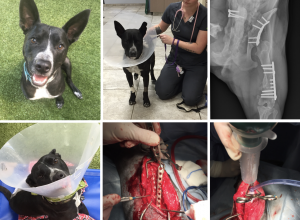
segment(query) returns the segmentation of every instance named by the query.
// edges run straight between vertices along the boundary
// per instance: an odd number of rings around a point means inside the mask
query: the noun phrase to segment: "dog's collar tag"
[[[26,62],[24,62],[23,68],[24,66],[24,71],[26,79],[27,80],[30,82],[32,82],[31,79],[29,72],[27,70],[26,66]]]

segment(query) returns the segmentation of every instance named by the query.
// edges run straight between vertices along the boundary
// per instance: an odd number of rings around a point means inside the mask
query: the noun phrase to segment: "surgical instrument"
[[[185,213],[184,211],[177,211],[173,210],[161,209],[162,211],[173,212],[186,214]]]
[[[256,186],[251,187],[249,190],[251,192],[253,192],[259,188],[263,187],[264,186],[275,184],[288,185],[293,186],[300,187],[300,181],[288,179],[272,179],[274,180],[269,180],[261,183]]]
[[[231,219],[240,215],[241,214],[238,214],[231,216],[225,219],[227,220]]]
[[[238,197],[236,201],[238,203],[246,203],[251,201],[252,199],[257,198],[264,200],[273,201],[273,200],[277,200],[277,196],[269,195],[263,196],[259,196],[262,194],[258,191],[257,190],[258,194],[248,194],[244,195],[247,197],[243,198],[245,197]]]
[[[143,212],[142,213],[140,219],[141,220],[143,219],[143,217],[145,214],[150,205],[151,205],[152,201],[147,205],[147,206]]]
[[[136,199],[140,199],[141,198],[151,196],[149,195],[145,195],[147,196],[143,196],[131,197],[122,197],[120,202],[124,202],[131,201]]]

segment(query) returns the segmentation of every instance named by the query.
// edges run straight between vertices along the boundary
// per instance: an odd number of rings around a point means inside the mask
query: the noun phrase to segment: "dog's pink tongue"
[[[33,80],[38,83],[43,83],[47,80],[47,76],[43,76],[34,74],[33,76]]]

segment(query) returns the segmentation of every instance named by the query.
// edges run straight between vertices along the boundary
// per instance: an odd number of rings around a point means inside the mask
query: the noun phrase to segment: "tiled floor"
[[[130,107],[129,102],[130,92],[127,80],[125,74],[122,69],[109,66],[104,63],[103,68],[103,116],[104,120],[124,120],[135,119],[140,120],[144,119],[149,120],[192,120],[207,119],[207,108],[198,113],[192,112],[188,113],[181,111],[176,108],[176,104],[182,101],[180,94],[169,100],[160,100],[156,94],[154,89],[154,85],[150,83],[149,90],[149,98],[152,105],[148,108],[143,107],[142,93],[143,91],[143,82],[140,78],[134,82],[135,87],[137,91],[136,105]],[[103,21],[104,25],[114,17],[120,13],[125,12],[137,13],[138,14],[143,15],[151,19],[153,26],[159,23],[161,19],[161,14],[153,15],[145,15],[145,6],[140,4],[138,5],[131,5],[127,6],[117,5],[104,5],[104,17]],[[164,45],[158,40],[155,52],[156,57],[155,66],[155,76],[158,77],[165,62],[164,57]],[[164,33],[172,35],[170,28]]]

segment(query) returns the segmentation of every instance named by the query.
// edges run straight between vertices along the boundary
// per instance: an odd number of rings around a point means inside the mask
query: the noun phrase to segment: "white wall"
[[[140,3],[144,3],[145,5],[146,1],[147,0],[105,0],[105,4],[131,4]]]

